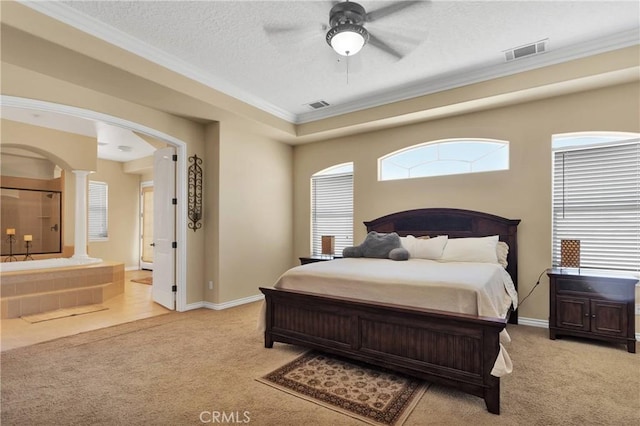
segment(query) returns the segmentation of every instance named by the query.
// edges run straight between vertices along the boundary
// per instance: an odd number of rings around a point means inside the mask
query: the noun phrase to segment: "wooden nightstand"
[[[550,299],[549,336],[553,341],[558,335],[569,335],[602,340],[626,344],[628,352],[636,353],[635,328],[635,315],[634,311],[636,278],[618,276],[595,272],[580,272],[574,269],[569,270],[551,269],[546,272],[550,279],[549,295]]]
[[[319,255],[310,255],[312,256],[305,257],[301,257],[299,258],[301,265],[306,265],[304,264],[319,262],[332,260],[336,259],[340,259],[343,257],[339,256]]]

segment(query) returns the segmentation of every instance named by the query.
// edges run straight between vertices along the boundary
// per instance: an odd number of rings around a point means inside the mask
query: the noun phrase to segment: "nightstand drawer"
[[[592,278],[588,280],[579,279],[563,278],[556,278],[556,291],[559,293],[584,293],[606,295],[621,299],[626,297],[628,291],[626,286],[617,285],[610,280],[600,280]]]

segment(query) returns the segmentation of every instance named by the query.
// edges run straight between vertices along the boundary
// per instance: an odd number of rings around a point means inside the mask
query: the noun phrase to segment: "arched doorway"
[[[176,311],[185,311],[187,304],[186,289],[186,265],[187,253],[186,234],[187,213],[186,202],[182,202],[187,198],[186,172],[187,168],[187,147],[185,142],[172,136],[146,126],[114,116],[86,109],[43,101],[3,95],[0,98],[2,106],[26,109],[34,111],[47,111],[81,118],[95,122],[100,122],[137,132],[164,142],[174,147],[177,155],[176,168],[176,197],[178,201],[176,212]]]

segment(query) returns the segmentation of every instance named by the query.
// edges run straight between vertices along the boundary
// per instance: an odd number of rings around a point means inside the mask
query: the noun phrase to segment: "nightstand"
[[[332,260],[337,259],[341,259],[342,257],[341,256],[321,255],[310,255],[312,256],[305,257],[301,257],[299,258],[301,265],[304,265],[310,263],[320,262]]]
[[[634,303],[635,305],[635,286],[639,279],[591,271],[585,272],[574,269],[551,269],[546,272],[550,279],[549,297],[550,303],[549,330],[549,338],[555,340],[558,335],[568,335],[596,339],[618,343],[626,344],[628,352],[636,353]]]

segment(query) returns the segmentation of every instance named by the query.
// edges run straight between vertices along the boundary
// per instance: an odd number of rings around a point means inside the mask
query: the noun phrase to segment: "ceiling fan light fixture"
[[[353,56],[359,52],[369,39],[369,35],[367,31],[363,26],[349,23],[336,25],[326,33],[326,41],[337,53],[343,56]]]

